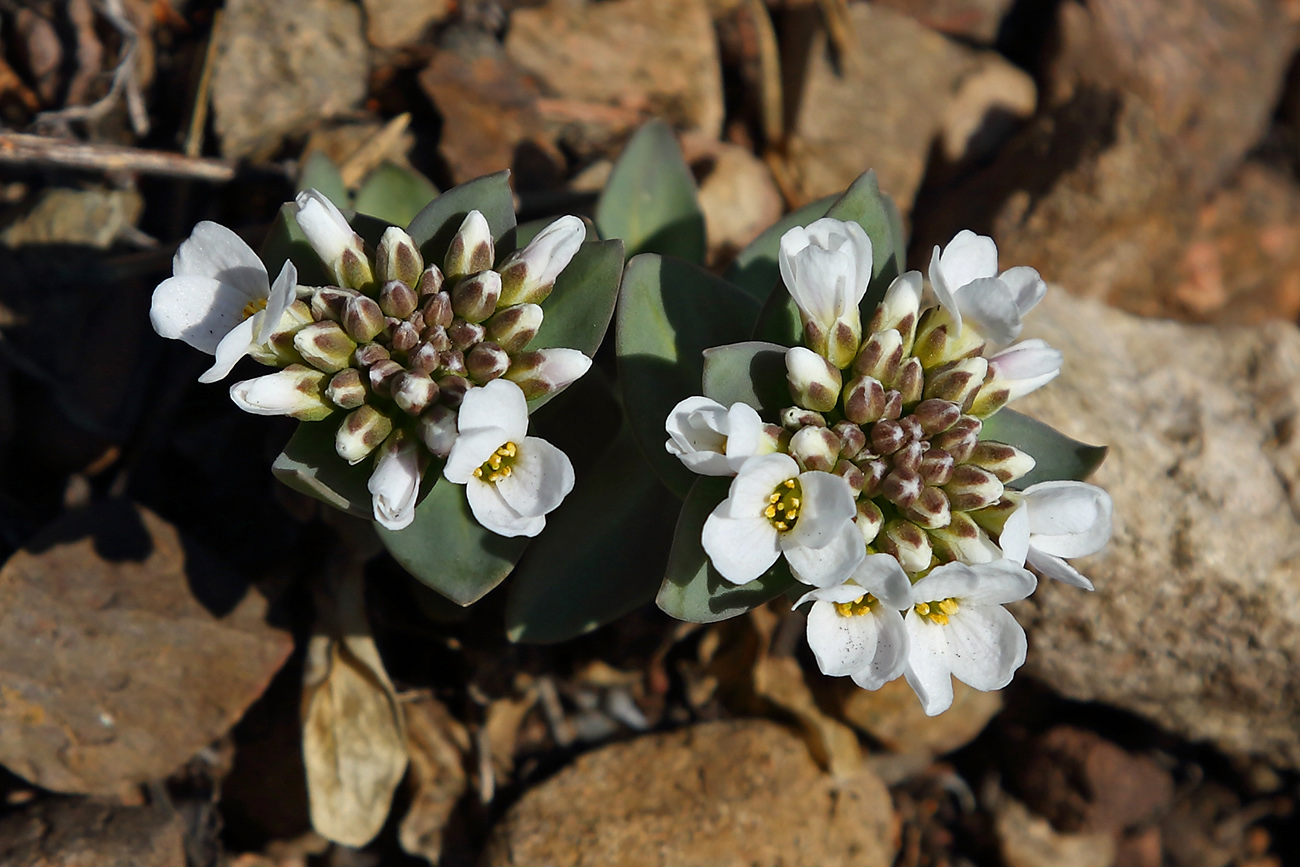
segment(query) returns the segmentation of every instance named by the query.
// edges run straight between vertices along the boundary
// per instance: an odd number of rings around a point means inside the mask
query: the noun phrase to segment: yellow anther
[[[914,607],[916,614],[929,622],[939,625],[947,625],[951,616],[959,611],[959,605],[956,599],[950,597],[940,600],[917,603]]]
[[[483,464],[474,470],[474,476],[490,483],[495,483],[511,476],[514,461],[517,455],[517,445],[512,442],[507,442],[493,452]]]
[[[765,516],[770,519],[774,519],[777,513],[777,509],[775,505],[769,505],[764,511]]]
[[[783,484],[788,490],[795,487],[796,483],[795,479],[787,479]]]
[[[943,615],[951,615],[957,612],[958,606],[955,600],[951,598],[943,599],[939,604],[939,608]]]
[[[867,593],[850,602],[834,603],[837,613],[844,617],[864,615],[871,612],[875,607],[879,605],[879,601],[871,594]]]
[[[267,305],[267,299],[264,298],[251,301],[246,304],[241,311],[242,319],[246,320],[254,315],[258,312],[265,309]]]
[[[773,504],[778,503],[781,497],[780,493],[775,492],[769,496],[768,502]]]
[[[514,457],[517,452],[517,448],[514,443],[509,442],[497,450],[497,454],[503,457]]]
[[[512,467],[508,465],[501,468],[500,473],[501,477],[507,478],[511,475],[512,471]]]
[[[777,521],[773,524],[778,531],[785,531],[789,529],[789,526],[785,522],[781,521]]]
[[[481,467],[479,467],[474,469],[473,474],[476,478],[482,478],[483,472]]]
[[[797,510],[800,506],[801,502],[800,498],[796,497],[792,497],[789,501],[790,507]]]
[[[921,602],[916,605],[915,608],[918,614],[925,616],[930,614],[930,605],[926,602]]]
[[[798,515],[797,509],[790,509],[785,512],[785,519],[788,521],[793,521],[797,519]]]
[[[500,454],[495,453],[489,458],[488,463],[493,470],[499,469],[501,465],[501,458]]]

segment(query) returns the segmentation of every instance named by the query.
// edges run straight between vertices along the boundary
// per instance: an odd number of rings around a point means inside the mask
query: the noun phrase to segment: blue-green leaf
[[[826,211],[839,197],[832,195],[815,201],[787,214],[757,237],[738,254],[724,274],[724,278],[743,289],[763,304],[780,282],[778,255],[780,237],[795,226],[804,226],[826,215]]]
[[[452,188],[433,200],[412,219],[407,229],[428,262],[441,264],[451,240],[470,210],[478,210],[483,214],[497,243],[498,258],[514,249],[513,230],[516,224],[513,197],[508,181],[509,171],[505,170]]]
[[[687,397],[701,393],[704,349],[747,339],[759,306],[751,296],[691,263],[645,253],[632,259],[625,270],[622,290],[616,314],[616,346],[619,375],[625,409],[633,435],[650,465],[669,488],[684,497],[695,476],[664,449],[666,417],[675,405]]]
[[[375,525],[380,537],[393,556],[410,574],[457,604],[467,606],[480,599],[507,577],[523,553],[530,539],[522,537],[508,538],[494,534],[477,523],[470,510],[463,486],[452,484],[443,479],[437,482],[416,509],[414,522],[404,530],[394,531]]]
[[[792,402],[787,382],[785,358],[787,347],[758,341],[749,341],[705,349],[702,382],[704,395],[728,407],[737,401],[774,414]]]
[[[438,189],[421,174],[411,169],[400,167],[390,162],[385,162],[366,176],[354,199],[353,207],[357,212],[378,217],[396,226],[406,226],[428,205],[438,196]]]
[[[629,141],[616,163],[596,208],[595,221],[603,238],[622,238],[628,257],[647,252],[675,256],[698,264],[704,261],[706,249],[704,218],[697,199],[695,183],[671,129],[661,120],[647,122]]]
[[[300,192],[309,189],[314,189],[321,193],[341,209],[349,207],[349,195],[339,169],[331,159],[322,151],[314,151],[302,164],[295,190]]]
[[[733,584],[718,574],[709,561],[701,542],[702,527],[708,516],[727,495],[731,478],[698,477],[683,505],[676,527],[666,575],[656,598],[657,605],[672,618],[699,623],[715,622],[739,615],[785,592],[796,584],[782,556],[763,576],[743,585]]]
[[[592,357],[601,343],[613,316],[623,272],[623,246],[619,240],[585,242],[557,279],[552,293],[543,303],[544,316],[540,329],[528,346],[529,350],[553,347],[577,348]]]
[[[279,480],[291,488],[357,517],[372,519],[373,513],[371,496],[367,488],[373,462],[367,460],[351,467],[335,452],[335,438],[339,419],[328,419],[320,422],[302,422],[272,465],[272,472]]]
[[[1015,488],[1022,490],[1036,483],[1051,480],[1084,480],[1102,463],[1108,451],[1107,447],[1088,445],[1073,439],[1040,421],[1009,409],[1003,409],[984,420],[980,438],[1012,445],[1031,455],[1036,461],[1035,467],[1029,474],[1013,483]]]

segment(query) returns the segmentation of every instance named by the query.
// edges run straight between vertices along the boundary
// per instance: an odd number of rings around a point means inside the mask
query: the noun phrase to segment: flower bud
[[[864,474],[864,480],[862,492],[866,497],[874,497],[879,494],[885,478],[890,473],[890,467],[884,460],[874,459],[858,463]]]
[[[422,313],[427,327],[438,326],[445,329],[452,324],[454,317],[449,293],[440,291],[427,296],[421,296],[424,301],[422,309]]]
[[[414,348],[420,341],[420,335],[413,324],[408,321],[399,321],[392,329],[390,336],[390,343],[393,350],[399,352],[407,352]]]
[[[423,258],[413,239],[403,230],[395,226],[390,226],[383,234],[376,249],[376,276],[382,282],[399,281],[410,287],[416,286],[421,279],[424,268]]]
[[[932,557],[932,548],[927,534],[910,521],[895,519],[885,524],[881,532],[876,538],[876,548],[882,552],[890,554],[898,560],[905,572],[914,573],[929,568]]]
[[[923,528],[931,530],[948,526],[951,521],[951,513],[949,501],[946,495],[936,487],[925,486],[918,497],[902,511],[902,516]]]
[[[924,368],[930,370],[956,360],[980,355],[985,346],[985,341],[976,328],[961,328],[947,308],[941,306],[927,310],[921,317],[912,354],[919,358]]]
[[[789,431],[797,431],[808,426],[827,428],[826,420],[820,413],[796,406],[781,409],[779,416],[782,427]]]
[[[250,380],[238,382],[231,386],[230,393],[232,399],[243,411],[260,415],[286,415],[302,421],[316,421],[325,418],[335,411],[334,406],[325,399],[322,393],[327,378],[326,374],[301,365],[293,364],[279,371]]]
[[[427,375],[405,371],[395,375],[390,382],[390,393],[395,403],[405,412],[413,416],[417,416],[438,399],[439,393],[438,385]]]
[[[968,463],[981,467],[991,472],[1005,485],[1028,474],[1036,466],[1036,461],[1031,455],[1012,446],[992,441],[982,441],[977,444],[968,459]]]
[[[908,436],[904,428],[897,421],[889,420],[881,420],[873,425],[870,432],[870,437],[872,449],[877,455],[891,455],[906,444]]]
[[[931,438],[932,445],[949,453],[957,464],[962,464],[969,458],[978,442],[978,438],[982,428],[982,424],[979,420],[969,416],[963,416],[948,430]]]
[[[855,523],[863,538],[865,544],[870,545],[874,542],[883,524],[883,514],[879,507],[870,499],[860,497],[856,504],[857,513]]]
[[[501,309],[486,322],[486,336],[509,354],[523,349],[535,336],[543,322],[543,312],[541,307],[532,303],[523,303]]]
[[[373,286],[374,280],[370,264],[363,251],[349,249],[344,251],[338,267],[338,275],[341,285],[346,288],[363,289]]]
[[[448,327],[447,332],[453,346],[457,349],[466,350],[485,339],[486,335],[486,329],[482,324],[469,322],[458,318]]]
[[[309,305],[302,301],[295,301],[286,308],[265,344],[251,343],[248,354],[260,363],[274,367],[281,367],[295,363],[302,363],[303,359],[293,345],[293,339],[298,330],[314,321]]]
[[[952,456],[945,450],[938,448],[930,448],[923,453],[918,471],[926,485],[941,486],[948,482],[955,467],[955,462]]]
[[[367,372],[371,389],[380,395],[387,396],[391,394],[391,382],[393,378],[405,370],[400,364],[391,360],[381,360],[370,366]]]
[[[918,473],[912,470],[901,467],[895,467],[883,480],[880,487],[880,493],[888,500],[903,509],[912,505],[921,495],[924,485]]]
[[[474,346],[465,356],[465,364],[469,377],[477,384],[482,385],[503,375],[509,369],[511,360],[509,354],[499,346],[491,342],[483,342]]]
[[[955,467],[949,481],[943,487],[954,510],[965,512],[983,508],[997,502],[1003,496],[1004,488],[1003,484],[992,472],[971,464],[963,464]]]
[[[343,326],[351,338],[359,343],[369,343],[385,329],[385,319],[380,307],[373,299],[361,294],[356,294],[348,300],[341,319]]]
[[[409,370],[424,374],[430,374],[438,368],[440,357],[439,351],[428,341],[418,343],[415,348],[408,353],[407,366]]]
[[[487,221],[480,211],[473,210],[468,213],[451,242],[444,261],[443,272],[446,278],[453,281],[491,268],[495,258],[493,238]]]
[[[579,217],[565,216],[552,223],[540,232],[527,247],[509,256],[501,266],[502,290],[500,303],[505,306],[527,303],[537,304],[549,297],[558,276],[574,257],[585,238],[585,226]]]
[[[902,401],[900,393],[894,389],[888,389],[885,393],[885,404],[882,414],[882,419],[891,420],[896,420],[900,418],[902,411]]]
[[[790,433],[778,425],[768,423],[761,426],[758,443],[755,450],[755,455],[761,455],[787,451],[790,438]]]
[[[855,498],[860,494],[865,483],[865,475],[863,471],[850,461],[841,458],[836,464],[832,473],[845,479]]]
[[[353,354],[356,364],[363,368],[367,368],[381,361],[386,361],[390,359],[390,354],[387,348],[377,343],[368,343],[358,347]]]
[[[836,465],[842,444],[837,436],[826,427],[803,427],[791,437],[789,448],[790,454],[798,463],[803,471],[815,471],[830,472]]]
[[[915,335],[922,289],[922,275],[916,271],[908,271],[895,278],[872,316],[868,329],[870,333],[892,330],[897,331],[901,337],[903,353],[907,354],[911,350]]]
[[[336,453],[351,465],[355,465],[367,456],[385,440],[392,431],[393,425],[389,417],[370,405],[362,405],[351,412],[344,418],[336,433],[335,444]]]
[[[865,446],[867,441],[866,435],[858,425],[846,420],[837,423],[832,429],[839,438],[842,444],[840,457],[849,460],[855,459]]]
[[[325,320],[307,325],[296,333],[294,339],[294,347],[308,363],[320,370],[331,374],[351,365],[354,351],[358,346],[343,330],[336,322]]]
[[[891,387],[903,360],[904,354],[902,338],[897,331],[891,329],[874,333],[866,340],[853,363],[853,372],[858,375],[869,376],[879,381],[887,387]]]
[[[410,284],[416,287],[418,295],[422,300],[429,296],[442,292],[445,280],[444,276],[440,268],[435,264],[430,264],[419,277],[418,284]]]
[[[342,288],[362,289],[374,281],[362,241],[335,205],[321,193],[313,189],[300,192],[295,199],[295,220],[327,270]]]
[[[451,297],[453,313],[470,322],[478,323],[487,319],[496,309],[502,286],[502,279],[499,273],[488,270],[462,280],[452,289]]]
[[[983,384],[988,365],[987,360],[981,356],[959,360],[937,373],[931,372],[927,379],[923,396],[928,399],[942,399],[951,401],[964,408]]]
[[[797,405],[819,412],[828,412],[836,407],[842,387],[842,376],[840,371],[824,358],[806,347],[791,347],[786,354],[787,380],[792,398]]]
[[[990,535],[1000,537],[1004,530],[1006,522],[1014,512],[1023,505],[1024,497],[1019,492],[1007,490],[999,501],[983,509],[970,512],[968,516]]]
[[[901,468],[918,473],[925,449],[924,445],[914,440],[909,442],[893,454],[892,463],[895,468]]]
[[[894,385],[903,405],[913,405],[922,399],[925,382],[925,375],[920,363],[916,358],[910,357],[902,364],[896,377]]]
[[[591,365],[591,359],[578,350],[565,348],[551,348],[517,354],[503,377],[520,386],[526,398],[530,400],[555,392],[566,387],[587,372]]]
[[[421,335],[422,341],[428,344],[435,350],[439,352],[443,352],[452,348],[453,344],[444,327],[433,325],[425,328]]]
[[[367,392],[360,373],[357,369],[348,367],[334,374],[325,390],[325,395],[331,402],[344,409],[353,409],[365,403]]]
[[[437,382],[441,398],[441,402],[452,408],[459,407],[465,395],[473,385],[463,376],[450,374],[440,378]]]
[[[396,280],[390,280],[381,287],[378,299],[379,307],[386,316],[402,319],[409,317],[416,309],[418,305],[418,299],[414,290],[404,282]]]
[[[944,432],[952,427],[960,418],[962,414],[959,406],[953,402],[935,399],[923,401],[914,407],[911,418],[916,419],[924,436],[928,436]]]
[[[337,287],[321,287],[313,290],[310,300],[311,313],[314,321],[330,320],[337,321],[342,321],[349,300],[359,294],[354,290]]]
[[[958,561],[969,564],[977,564],[1002,559],[1002,553],[992,542],[988,536],[966,512],[952,512],[950,522],[947,526],[930,530],[929,534],[935,555],[944,562]]]
[[[455,411],[441,404],[434,404],[419,419],[416,425],[417,434],[425,446],[434,456],[443,459],[447,457],[458,435],[457,424],[457,415]]]
[[[880,419],[885,406],[885,389],[879,381],[870,376],[858,375],[845,385],[843,395],[845,417],[855,425],[868,424]]]
[[[467,372],[463,351],[454,348],[440,353],[440,359],[439,368],[444,372],[460,376],[464,376]]]

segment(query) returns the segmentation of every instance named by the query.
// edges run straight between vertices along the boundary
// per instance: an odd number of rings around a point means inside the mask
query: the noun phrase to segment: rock
[[[264,159],[274,154],[286,136],[306,131],[316,120],[337,116],[355,107],[366,96],[368,63],[360,9],[348,0],[231,0],[225,5],[212,84],[212,101],[222,154],[229,158]]]
[[[363,0],[366,22],[366,34],[370,43],[377,48],[394,49],[419,42],[426,31],[433,25],[447,19],[453,10],[452,0]]]
[[[511,15],[505,50],[514,62],[537,77],[554,96],[573,101],[608,106],[664,118],[679,129],[697,131],[716,139],[721,133],[724,114],[720,63],[708,5],[702,0],[553,0],[536,8],[518,8]],[[604,118],[593,111],[589,123],[619,122],[618,117]]]
[[[150,512],[122,501],[110,501],[66,516],[8,560],[0,575],[0,764],[37,785],[54,791],[113,794],[124,787],[163,777],[232,727],[293,649],[290,635],[265,624],[266,600]]]
[[[1003,19],[1011,8],[1015,0],[875,0],[879,4],[912,16],[930,28],[949,35],[987,44],[994,43]]]
[[[1002,707],[1002,698],[999,692],[981,692],[954,680],[954,701],[948,712],[932,717],[926,716],[916,694],[901,677],[874,691],[861,689],[846,679],[835,680],[835,694],[840,716],[856,728],[871,735],[890,751],[932,757],[952,752],[974,740]]]
[[[1027,320],[1024,337],[1041,337],[1064,352],[1065,368],[1057,380],[1013,405],[1082,441],[1110,444],[1110,455],[1093,479],[1114,498],[1114,534],[1107,550],[1078,563],[1098,588],[1091,594],[1047,580],[1029,600],[1011,606],[1030,635],[1026,673],[1072,699],[1101,701],[1133,712],[1193,740],[1209,741],[1230,754],[1267,757],[1273,765],[1300,768],[1300,692],[1295,691],[1295,660],[1300,654],[1300,598],[1295,591],[1295,563],[1300,561],[1300,448],[1295,419],[1300,411],[1300,335],[1294,325],[1272,322],[1256,327],[1209,328],[1146,320],[1053,290]]]
[[[143,199],[136,190],[82,190],[56,187],[44,190],[31,210],[0,233],[0,241],[11,248],[26,245],[81,245],[103,250],[111,247],[123,229],[134,227],[143,209]]]
[[[704,214],[710,261],[717,263],[726,262],[784,214],[784,202],[767,165],[746,147],[691,136],[682,138],[684,156],[699,179],[698,200]]]
[[[857,37],[856,52],[842,70],[832,63],[824,33],[813,38],[803,73],[801,92],[786,97],[799,100],[789,142],[789,163],[804,202],[842,191],[865,169],[875,168],[881,185],[907,213],[925,174],[931,146],[937,135],[952,141],[955,148],[988,123],[1027,118],[1034,110],[1034,85],[1029,76],[990,52],[978,52],[954,43],[907,16],[875,4],[853,4],[848,13]],[[988,148],[987,138],[975,137],[981,150]]]
[[[185,867],[184,824],[179,814],[164,807],[113,806],[83,799],[47,799],[0,821],[0,863],[14,867],[169,867]]]
[[[1003,795],[995,810],[994,827],[1006,867],[1111,867],[1115,864],[1116,842],[1112,833],[1060,833],[1046,820],[1033,814],[1021,802]]]
[[[437,864],[442,854],[445,834],[457,832],[448,828],[448,822],[467,785],[464,757],[470,749],[469,736],[464,727],[448,711],[442,703],[431,697],[423,697],[404,706],[407,734],[412,794],[409,807],[399,826],[399,840],[404,852],[425,858],[430,864]]]
[[[613,866],[655,863],[717,867],[778,865],[889,865],[896,849],[894,812],[886,788],[868,772],[836,782],[816,766],[801,738],[773,723],[753,720],[707,723],[670,733],[645,736],[590,752],[549,780],[526,792],[495,828],[482,862],[487,867],[521,864],[571,865],[593,863]]]

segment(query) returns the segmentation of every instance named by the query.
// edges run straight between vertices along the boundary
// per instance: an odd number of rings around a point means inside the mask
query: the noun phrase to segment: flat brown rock
[[[184,823],[179,814],[159,807],[131,807],[111,806],[84,800],[52,800],[43,801],[0,821],[0,862],[10,867],[183,867],[186,863],[183,835]]]
[[[802,740],[782,727],[766,721],[731,721],[701,724],[666,734],[645,736],[583,755],[570,767],[525,794],[497,826],[482,862],[486,866],[600,864],[606,867],[660,865],[715,867],[793,867],[797,865],[873,867],[891,864],[896,847],[894,813],[886,787],[868,771],[839,782],[818,769]]]

